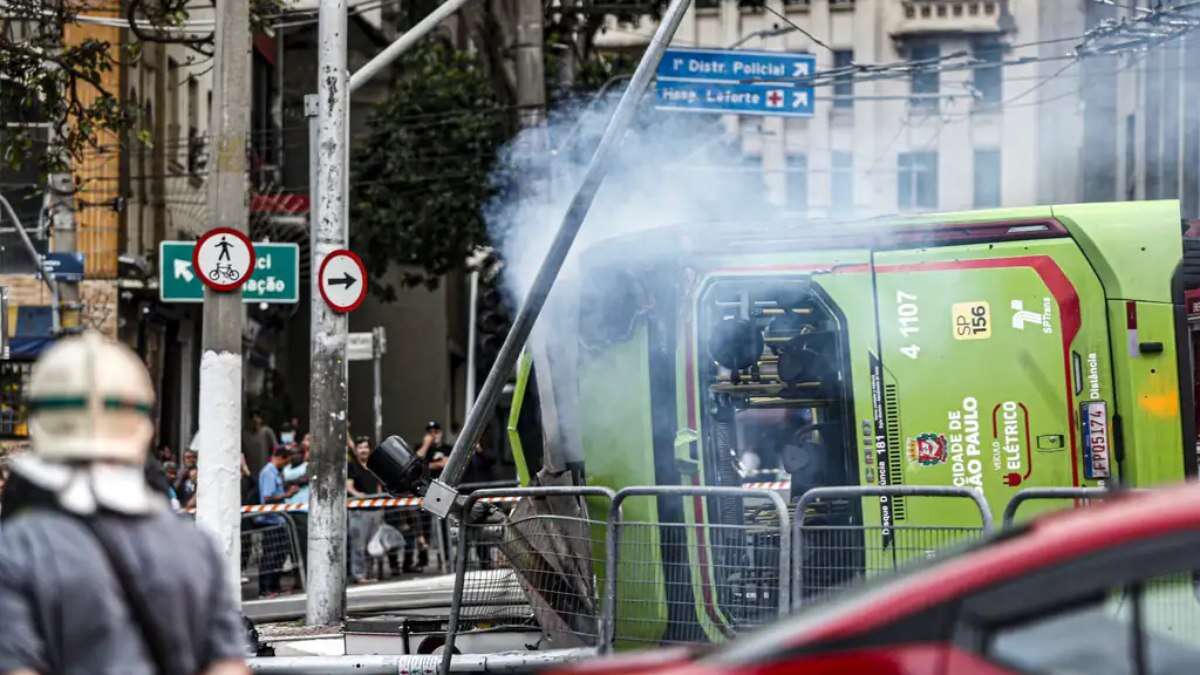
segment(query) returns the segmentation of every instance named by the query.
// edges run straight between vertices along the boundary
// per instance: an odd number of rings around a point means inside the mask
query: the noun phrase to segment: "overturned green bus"
[[[1197,474],[1192,352],[1184,296],[1200,283],[1200,250],[1186,236],[1175,201],[989,210],[853,223],[801,224],[688,224],[607,240],[582,252],[577,284],[577,344],[569,344],[570,365],[561,358],[535,361],[536,378],[559,382],[535,387],[555,410],[573,410],[573,428],[541,443],[528,434],[534,404],[520,400],[527,390],[528,369],[522,370],[511,428],[523,480],[528,483],[544,464],[571,471],[577,482],[616,488],[634,485],[740,486],[756,475],[787,479],[793,499],[812,487],[839,485],[948,485],[980,488],[998,519],[1012,494],[1023,488],[1049,486],[1152,486]],[[952,501],[863,498],[821,514],[824,523],[863,527],[864,536],[887,537],[893,527],[979,525],[978,513]],[[698,587],[720,584],[721,570],[705,568],[702,540],[658,548],[658,565],[687,568],[690,588],[666,587],[657,600],[679,593],[708,633],[724,619]],[[716,499],[630,501],[625,517],[636,521],[707,525],[742,522],[745,513]],[[679,622],[651,602],[637,629],[645,640],[670,640]]]

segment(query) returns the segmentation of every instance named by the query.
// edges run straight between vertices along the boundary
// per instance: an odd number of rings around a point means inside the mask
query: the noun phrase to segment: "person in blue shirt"
[[[289,464],[282,469],[282,476],[285,492],[294,485],[297,489],[293,494],[285,499],[286,503],[293,504],[308,504],[310,495],[308,468],[308,447],[309,435],[306,434],[301,445],[288,445],[289,457]],[[296,533],[299,550],[300,563],[306,567],[307,545],[307,511],[291,511],[288,516],[292,521]]]
[[[265,515],[257,518],[256,522],[261,528],[277,531],[263,534],[264,538],[263,552],[259,565],[259,596],[272,597],[280,592],[280,571],[286,557],[286,547],[271,544],[279,539],[285,525],[284,517],[278,515]],[[282,471],[289,459],[289,452],[283,445],[275,448],[271,455],[270,460],[261,470],[258,477],[258,487],[261,504],[275,504],[284,502],[298,491],[298,486],[292,485],[285,488]]]

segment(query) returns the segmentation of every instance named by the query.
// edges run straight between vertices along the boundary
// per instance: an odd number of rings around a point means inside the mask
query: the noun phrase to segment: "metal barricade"
[[[259,596],[282,592],[284,578],[295,575],[291,590],[302,590],[305,585],[305,575],[300,538],[291,514],[284,511],[242,513],[241,529],[242,571],[244,579],[256,582]]]
[[[609,535],[605,569],[609,572],[604,611],[602,650],[611,650],[616,642],[629,645],[710,642],[719,641],[775,620],[789,611],[791,526],[788,508],[782,497],[773,490],[724,487],[657,486],[624,488],[617,493],[609,514]],[[633,497],[654,497],[656,510],[625,503]]]
[[[550,486],[544,487],[486,489],[473,492],[465,500],[456,522],[447,527],[455,552],[455,584],[441,672],[448,672],[457,634],[469,623],[540,625],[550,648],[594,646],[600,641],[601,603],[598,568],[603,562],[608,527],[606,518],[615,493],[604,487]],[[592,517],[592,510],[604,515]]]
[[[1035,500],[1063,500],[1068,499],[1074,501],[1080,500],[1088,502],[1093,499],[1111,498],[1120,494],[1132,492],[1128,490],[1117,491],[1106,488],[1064,487],[1049,487],[1045,488],[1029,488],[1018,491],[1010,500],[1004,510],[1002,523],[1004,527],[1012,526],[1017,512],[1022,503]]]
[[[800,497],[796,505],[793,559],[794,564],[792,598],[795,606],[829,594],[840,588],[867,577],[890,572],[906,562],[928,558],[950,546],[979,538],[993,529],[992,513],[985,497],[978,489],[943,486],[898,486],[837,486],[813,488]],[[845,513],[838,513],[832,500],[845,500],[879,496],[882,506],[890,512],[891,500],[900,496],[970,499],[979,511],[980,526],[926,524],[909,526],[893,522],[876,525],[855,524]],[[817,505],[820,499],[830,508],[810,516],[809,507]]]

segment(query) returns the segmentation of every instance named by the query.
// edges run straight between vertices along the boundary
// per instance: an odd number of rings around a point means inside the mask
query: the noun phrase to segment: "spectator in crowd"
[[[258,478],[258,490],[261,504],[275,504],[282,503],[298,491],[299,487],[295,485],[285,488],[283,480],[282,470],[289,463],[289,453],[286,448],[279,446],[272,451],[269,462],[261,469]],[[272,597],[280,592],[279,573],[287,553],[278,547],[264,545],[259,572],[259,593],[265,597]],[[284,521],[282,516],[271,514],[256,518],[256,524],[264,528],[271,528],[282,526]]]
[[[197,490],[198,474],[198,468],[194,463],[191,467],[186,467],[182,479],[178,481],[179,488],[176,491],[176,496],[183,508],[189,508],[194,505],[193,500]]]
[[[437,478],[444,467],[449,456],[451,448],[444,441],[444,433],[439,421],[433,420],[427,423],[424,436],[416,454],[421,459],[430,478]]]
[[[251,412],[249,429],[243,435],[243,450],[250,470],[253,475],[259,476],[267,463],[274,448],[279,444],[276,435],[272,429],[264,423],[263,416],[260,410],[255,409]]]
[[[183,483],[183,493],[176,493],[182,508],[187,509],[195,508],[196,504],[196,497],[198,490],[198,466],[192,466],[187,469],[187,474]]]
[[[187,480],[189,470],[197,465],[197,452],[193,449],[184,450],[182,466],[179,469],[176,479],[173,484],[177,494],[181,492],[183,487],[183,483]]]
[[[178,466],[173,462],[169,461],[162,464],[162,472],[166,480],[166,488],[165,493],[171,503],[174,510],[178,510],[182,507],[174,486],[178,478]]]
[[[158,461],[164,466],[169,462],[174,462],[175,460],[174,454],[169,445],[169,444],[164,443],[159,445],[157,453]]]
[[[291,420],[284,422],[279,431],[279,443],[283,445],[288,446],[295,444],[298,441],[296,428],[292,424]]]
[[[287,503],[307,504],[310,496],[308,465],[308,455],[306,449],[300,445],[294,445],[288,448],[289,454],[289,463],[282,469],[282,475],[285,491],[294,485],[298,488],[295,493],[285,499]],[[307,549],[307,512],[297,511],[291,514],[296,531],[302,564],[306,563]]]
[[[288,464],[282,468],[282,477],[285,489],[294,486],[298,488],[293,495],[284,500],[289,503],[308,503],[309,495],[308,453],[305,447],[297,445],[286,448],[288,452]]]
[[[375,511],[355,509],[350,511],[350,571],[352,580],[355,584],[373,580],[367,578],[367,545],[375,530],[382,521],[379,513]],[[366,437],[359,437],[355,443],[353,458],[349,461],[347,471],[347,494],[355,498],[364,498],[376,496],[383,492],[382,482],[367,468],[367,461],[372,450],[371,440]]]
[[[429,513],[421,511],[412,515],[412,530],[406,538],[403,572],[410,573],[422,570],[428,565],[429,555],[429,545],[432,529],[432,519]],[[429,479],[437,478],[446,464],[451,449],[444,441],[444,432],[439,422],[432,420],[427,423],[422,441],[416,452],[417,457],[422,461],[424,472]]]

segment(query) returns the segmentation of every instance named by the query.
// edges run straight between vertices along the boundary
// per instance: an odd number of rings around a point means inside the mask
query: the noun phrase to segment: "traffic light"
[[[481,274],[476,318],[477,352],[476,363],[477,377],[486,377],[497,357],[511,325],[511,314],[505,294],[501,286],[501,276],[496,269],[489,274]]]

